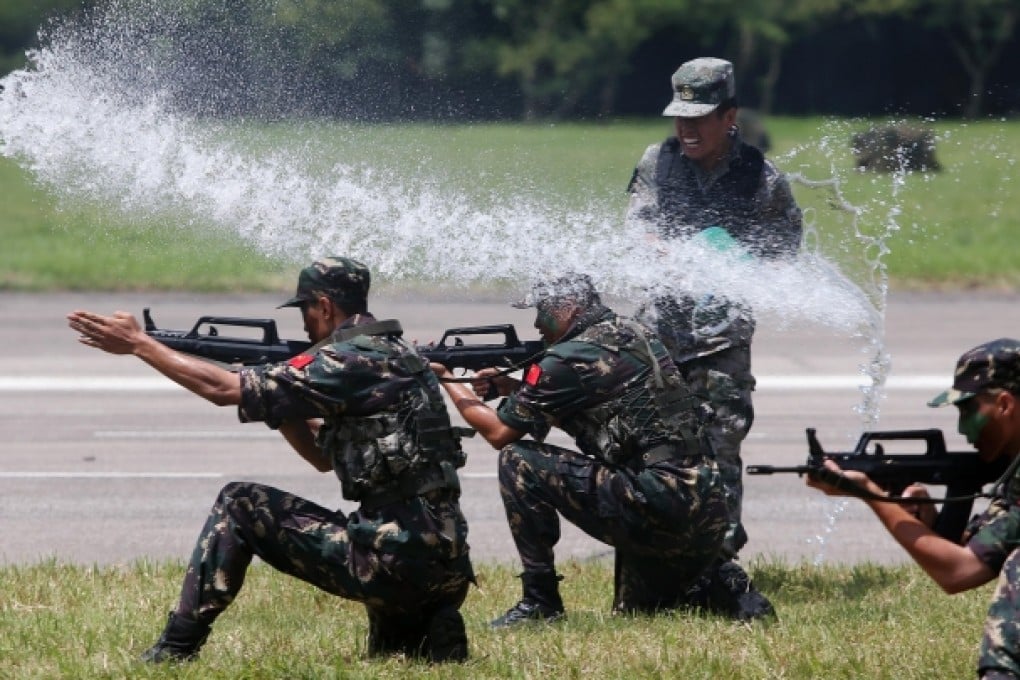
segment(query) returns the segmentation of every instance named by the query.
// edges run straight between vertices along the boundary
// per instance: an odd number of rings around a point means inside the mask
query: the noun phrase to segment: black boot
[[[368,634],[367,649],[369,656],[376,656],[392,654],[403,654],[409,658],[419,656],[425,645],[425,626],[420,619],[380,612],[367,607],[369,629]]]
[[[464,621],[458,609],[454,607],[447,607],[441,609],[432,616],[428,623],[426,638],[426,644],[429,660],[435,663],[465,661],[468,657],[468,643]]]
[[[155,644],[141,655],[141,661],[152,663],[159,663],[171,661],[188,661],[196,658],[200,649],[205,642],[210,632],[210,625],[186,618],[171,612],[164,630]]]
[[[564,619],[565,615],[563,603],[558,591],[558,582],[563,578],[552,572],[526,572],[521,575],[523,586],[523,595],[521,600],[504,614],[491,622],[490,628],[504,628],[534,621],[544,621],[550,623]]]
[[[749,621],[776,618],[776,612],[768,599],[756,589],[747,573],[733,559],[720,564],[711,572],[707,574],[709,581],[707,585],[708,609],[713,612],[740,621]]]

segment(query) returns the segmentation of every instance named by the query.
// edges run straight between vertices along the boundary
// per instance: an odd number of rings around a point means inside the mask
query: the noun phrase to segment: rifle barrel
[[[804,474],[810,472],[813,468],[807,465],[787,466],[755,465],[746,466],[746,473],[753,475],[766,475],[786,473]]]

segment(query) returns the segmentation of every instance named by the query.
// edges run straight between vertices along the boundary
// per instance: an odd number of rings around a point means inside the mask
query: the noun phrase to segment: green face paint
[[[964,436],[969,444],[976,447],[980,434],[988,422],[988,416],[982,413],[976,408],[973,409],[961,410],[958,426],[958,432]]]
[[[542,333],[543,338],[548,342],[548,338],[553,337],[558,337],[561,333],[560,325],[549,307],[543,305],[538,307],[537,311],[536,324]]]

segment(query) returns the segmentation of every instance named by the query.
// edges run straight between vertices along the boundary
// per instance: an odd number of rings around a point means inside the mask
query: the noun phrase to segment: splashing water
[[[17,160],[58,196],[91,201],[134,216],[174,215],[177,225],[212,225],[235,232],[266,254],[299,263],[323,254],[346,254],[363,259],[382,280],[432,280],[457,285],[479,282],[526,285],[537,275],[571,270],[587,271],[605,293],[626,297],[684,290],[697,296],[717,291],[783,322],[806,321],[863,338],[861,372],[870,380],[858,409],[865,429],[877,423],[881,396],[890,361],[883,347],[887,280],[883,260],[886,238],[898,228],[895,199],[876,235],[861,228],[862,210],[845,199],[835,165],[830,179],[819,181],[791,172],[791,183],[829,194],[830,208],[851,218],[852,246],[865,250],[862,283],[854,283],[819,251],[816,213],[805,210],[805,249],[794,262],[760,262],[717,251],[693,241],[647,244],[642,226],[623,220],[624,207],[606,199],[583,211],[572,210],[537,192],[483,196],[443,185],[433,177],[396,172],[380,162],[348,163],[326,160],[313,135],[293,149],[274,137],[254,145],[240,141],[244,124],[183,112],[181,93],[202,77],[188,70],[188,56],[174,52],[174,37],[188,30],[171,2],[109,3],[83,21],[53,24],[42,37],[42,47],[29,53],[30,66],[0,80],[0,154]],[[294,96],[282,65],[257,71],[262,97]],[[822,549],[846,503],[833,509],[818,542]],[[336,126],[329,134],[359,135],[359,128]],[[893,174],[893,198],[904,174]],[[191,44],[189,51],[217,48]]]
[[[869,358],[857,368],[871,382],[861,388],[862,400],[854,409],[861,417],[862,430],[876,429],[887,378],[891,367],[891,358],[885,348],[885,315],[888,290],[888,272],[883,258],[889,251],[886,240],[900,228],[897,219],[900,211],[896,198],[905,180],[905,164],[899,163],[899,170],[892,173],[892,201],[877,233],[867,233],[861,226],[862,210],[848,202],[843,194],[842,185],[834,170],[832,178],[820,181],[811,180],[797,173],[789,174],[790,182],[816,189],[824,189],[830,192],[830,205],[850,216],[852,232],[856,242],[863,245],[864,259],[864,279],[860,291],[870,300],[869,314],[858,334],[862,341],[861,352]],[[824,562],[826,548],[837,527],[837,519],[848,509],[849,499],[829,498],[826,502],[826,520],[820,532],[807,541],[818,547],[813,563],[817,566]],[[808,217],[805,221],[806,241],[817,237],[817,225]]]
[[[182,66],[163,40],[152,40],[153,26],[171,37],[183,29],[171,3],[113,3],[84,22],[53,25],[45,37],[44,46],[29,54],[31,67],[5,77],[0,102],[0,153],[16,159],[58,195],[92,201],[135,215],[185,215],[184,223],[210,223],[236,232],[266,254],[297,262],[328,253],[346,253],[367,261],[382,280],[429,279],[458,284],[480,281],[530,281],[538,274],[573,269],[589,272],[606,293],[633,297],[634,291],[685,290],[698,294],[724,289],[730,297],[787,320],[802,318],[845,332],[855,332],[876,315],[873,304],[826,259],[812,252],[789,264],[739,262],[695,243],[669,243],[661,247],[654,267],[647,266],[651,254],[640,225],[624,223],[622,206],[608,202],[579,213],[536,195],[491,196],[489,208],[427,178],[401,177],[381,165],[333,163],[321,171],[313,170],[314,140],[299,150],[272,147],[258,152],[241,143],[232,125],[177,112]],[[458,248],[449,248],[452,234]]]

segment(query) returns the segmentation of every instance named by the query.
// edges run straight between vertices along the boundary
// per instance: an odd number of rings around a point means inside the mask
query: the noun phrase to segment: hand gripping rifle
[[[158,341],[177,351],[227,364],[255,365],[285,361],[310,349],[312,345],[308,341],[285,340],[279,337],[276,322],[272,319],[208,316],[202,316],[189,331],[157,328],[148,307],[143,312],[145,332]],[[491,325],[447,329],[438,343],[417,347],[419,354],[428,361],[442,364],[451,369],[465,369],[475,371],[491,367],[502,367],[514,370],[536,358],[544,349],[543,341],[519,341],[514,325],[509,324]],[[259,338],[231,337],[220,334],[220,327],[254,329]],[[465,336],[502,336],[502,342],[466,344]]]
[[[1005,460],[988,463],[981,460],[977,452],[948,452],[946,448],[942,431],[938,429],[863,432],[853,452],[845,453],[826,453],[818,441],[815,428],[806,428],[809,452],[806,464],[786,467],[765,465],[751,465],[746,468],[748,475],[768,475],[780,473],[806,474],[862,498],[907,504],[924,503],[943,503],[933,528],[939,535],[958,543],[969,519],[974,499],[984,496],[982,488],[1003,476],[1009,463]],[[825,468],[823,464],[826,459],[834,460],[841,469],[861,471],[888,492],[891,496],[876,496],[844,476]],[[946,498],[904,498],[900,494],[912,483],[946,486]],[[890,441],[916,441],[925,443],[924,453],[887,454],[882,443]]]

